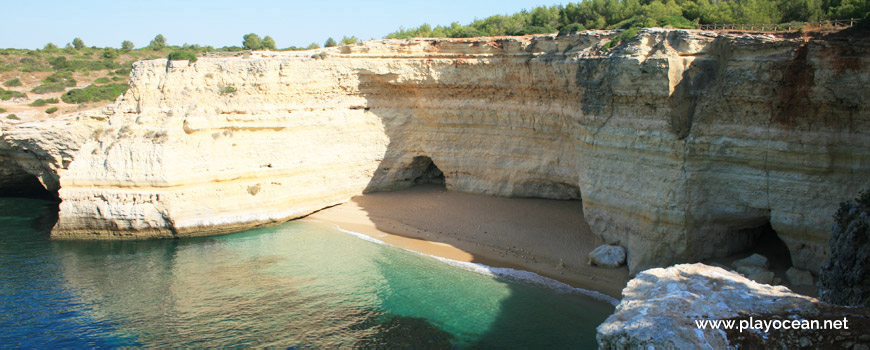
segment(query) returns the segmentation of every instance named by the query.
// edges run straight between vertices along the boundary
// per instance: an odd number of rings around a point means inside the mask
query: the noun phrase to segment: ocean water
[[[125,346],[160,347],[214,347],[237,346],[317,348],[578,348],[595,348],[595,328],[614,310],[610,304],[576,293],[563,293],[552,289],[470,271],[421,254],[367,241],[314,222],[297,222],[223,236],[174,240],[134,241],[54,241],[47,239],[55,203],[32,199],[0,198],[0,346],[51,348],[109,348]]]

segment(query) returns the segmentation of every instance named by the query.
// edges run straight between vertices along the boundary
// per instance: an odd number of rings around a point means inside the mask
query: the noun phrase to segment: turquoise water
[[[49,241],[47,233],[56,204],[39,200],[0,198],[0,347],[112,347],[125,346],[170,347],[255,346],[332,348],[595,348],[595,328],[614,310],[609,304],[580,295],[564,293],[467,271],[419,254],[384,245],[369,242],[316,223],[298,222],[218,237],[130,242]]]

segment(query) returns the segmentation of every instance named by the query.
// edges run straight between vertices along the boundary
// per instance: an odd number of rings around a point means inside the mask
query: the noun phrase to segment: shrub
[[[128,40],[124,40],[121,45],[121,49],[125,51],[131,51],[133,48],[134,50],[134,43]]]
[[[113,73],[120,76],[129,76],[131,72],[132,69],[130,68],[122,68],[115,70]]]
[[[93,82],[100,84],[105,84],[110,82],[109,78],[105,77],[101,77],[97,79]]]
[[[168,57],[169,60],[187,60],[191,62],[196,62],[197,58],[195,54],[187,51],[175,51],[171,53],[170,53]]]
[[[13,78],[13,79],[8,80],[2,84],[5,86],[10,87],[22,86],[22,85],[21,81],[17,78]]]
[[[30,91],[39,94],[64,91],[68,87],[73,87],[78,83],[72,77],[72,72],[68,71],[60,71],[49,76],[42,80],[44,82]]]
[[[121,83],[123,84],[91,85],[90,85],[83,89],[73,89],[63,94],[61,98],[64,102],[76,104],[89,102],[108,101],[113,101],[127,90],[129,85]]]
[[[59,48],[53,43],[50,42],[46,44],[43,49],[46,50],[53,50]]]
[[[51,114],[57,111],[58,109],[58,107],[51,107],[47,109],[46,109],[45,113],[50,114]]]
[[[7,119],[19,120],[21,119],[14,114],[9,114],[8,116],[7,114]]]
[[[42,80],[44,84],[45,83],[60,83],[66,86],[72,87],[78,83],[74,80],[72,76],[72,72],[68,71],[62,71],[60,72],[56,72]]]
[[[354,44],[359,42],[359,40],[357,37],[353,36],[349,37],[345,36],[346,37],[343,37],[340,43],[342,45],[347,45]]]
[[[21,97],[25,98],[28,96],[24,93],[18,92],[19,91],[6,90],[0,89],[0,100],[10,100],[15,98],[19,98]]]
[[[573,23],[566,26],[565,26],[559,30],[559,35],[564,35],[573,34],[573,33],[586,30],[586,28],[581,24],[577,23]]]
[[[610,41],[602,47],[602,51],[607,51],[612,48],[617,46],[623,42],[628,40],[636,36],[638,31],[637,27],[624,30]]]
[[[116,50],[110,48],[106,48],[102,53],[102,57],[108,59],[113,59],[118,57],[119,56]]]
[[[75,49],[80,50],[86,47],[84,43],[83,40],[77,37],[73,39],[72,44]]]
[[[5,113],[7,110],[3,108],[0,108],[0,113]]]
[[[673,28],[682,29],[694,29],[699,27],[696,24],[682,16],[677,15],[670,17],[666,18],[662,23],[663,26],[669,26]]]
[[[47,104],[45,100],[41,99],[38,99],[29,104],[29,105],[33,107],[41,107],[46,105]]]
[[[235,87],[231,86],[224,86],[220,91],[220,95],[223,95],[230,94],[238,91],[237,90]]]

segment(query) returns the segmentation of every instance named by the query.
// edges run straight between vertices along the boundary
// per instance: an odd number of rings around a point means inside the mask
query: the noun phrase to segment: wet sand
[[[304,219],[336,225],[342,229],[363,234],[395,246],[431,255],[467,262],[531,271],[577,287],[600,292],[618,299],[629,278],[627,267],[612,269],[594,267],[587,264],[587,253],[604,242],[591,232],[584,218],[581,201],[569,201],[523,198],[506,198],[446,191],[443,187],[435,185],[420,185],[404,191],[373,193],[354,197],[349,202],[314,213]]]

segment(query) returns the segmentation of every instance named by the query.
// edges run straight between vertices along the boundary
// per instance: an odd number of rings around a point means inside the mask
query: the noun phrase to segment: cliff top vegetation
[[[830,20],[854,18],[866,18],[870,13],[870,0],[665,0],[586,0],[564,5],[542,6],[508,15],[496,15],[476,20],[464,26],[456,22],[445,26],[424,24],[416,28],[404,29],[388,34],[386,38],[433,37],[461,37],[519,35],[575,31],[590,29],[626,29],[646,27],[698,28],[702,24],[777,24],[795,22],[816,22]]]

